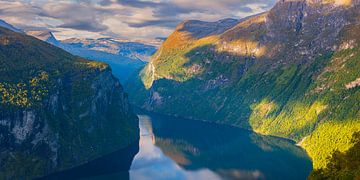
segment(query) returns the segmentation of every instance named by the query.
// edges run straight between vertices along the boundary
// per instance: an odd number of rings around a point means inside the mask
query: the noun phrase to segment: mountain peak
[[[51,31],[47,30],[29,30],[31,31],[26,31],[26,35],[27,34],[41,40],[52,44],[56,44],[59,43],[57,39],[55,37]]]
[[[340,6],[344,6],[346,7],[354,5],[360,4],[360,0],[280,0],[279,3],[296,2],[302,2],[306,3],[310,5],[316,5],[314,6],[323,5],[331,5],[336,7]]]
[[[357,0],[306,0],[310,3],[317,4],[332,4],[338,6],[350,6],[354,4],[359,3],[359,1]]]
[[[51,38],[55,38],[52,33],[51,31],[45,30],[29,30],[31,31],[26,31],[27,34],[35,37],[41,40],[46,41]]]
[[[176,30],[181,31],[189,32],[193,37],[200,38],[211,35],[220,34],[224,32],[238,23],[239,21],[235,19],[227,18],[228,19],[224,19],[217,21],[213,22],[209,22],[197,20],[187,20],[177,26]]]

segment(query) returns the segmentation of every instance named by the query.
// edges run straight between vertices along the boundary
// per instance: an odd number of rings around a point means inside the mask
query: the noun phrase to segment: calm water
[[[139,143],[111,155],[107,156],[89,164],[64,172],[53,175],[51,179],[70,179],[74,178],[95,179],[123,179],[146,180],[184,180],[199,180],[204,179],[208,180],[227,179],[306,179],[312,168],[311,162],[305,152],[290,141],[275,137],[263,136],[238,128],[202,122],[157,115],[151,114],[139,114],[140,121],[139,123],[141,136]]]

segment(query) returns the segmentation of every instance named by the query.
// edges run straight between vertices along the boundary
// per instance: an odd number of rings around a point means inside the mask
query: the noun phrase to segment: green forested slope
[[[0,179],[30,179],[82,164],[101,156],[127,146],[138,138],[137,118],[130,109],[127,98],[118,80],[114,78],[109,67],[105,64],[86,60],[72,55],[58,48],[29,36],[13,32],[0,27]]]
[[[253,130],[260,133],[290,138],[300,143],[307,151],[312,158],[315,169],[325,167],[328,162],[327,158],[336,150],[343,152],[352,146],[351,138],[354,132],[360,131],[360,101],[359,80],[360,76],[359,21],[359,4],[355,2],[349,5],[335,5],[325,2],[317,4],[311,1],[281,1],[270,11],[247,19],[240,22],[235,26],[222,33],[199,38],[181,24],[162,46],[149,64],[126,87],[129,92],[135,92],[130,97],[131,101],[138,106],[153,111],[173,115],[234,125]]]
[[[324,168],[317,170],[313,171],[310,176],[309,179],[359,179],[360,177],[360,134],[356,132],[353,136],[352,143],[354,144],[348,151],[344,152],[335,151],[329,159],[330,163]]]

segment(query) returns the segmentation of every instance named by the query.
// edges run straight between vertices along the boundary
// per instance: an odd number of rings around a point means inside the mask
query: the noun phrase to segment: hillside
[[[343,152],[335,151],[330,160],[331,162],[325,168],[314,171],[313,171],[309,177],[310,180],[313,179],[359,179],[360,177],[360,135],[359,133],[355,133],[351,142],[354,144],[349,150],[345,152]]]
[[[0,27],[0,157],[0,179],[30,179],[48,174],[57,171],[77,166],[99,157],[125,147],[138,140],[138,121],[136,116],[130,108],[127,97],[117,79],[112,75],[111,70],[106,64],[87,60],[70,54],[59,48],[26,35],[17,33]]]
[[[208,33],[207,30],[202,31],[204,22],[188,21],[180,24],[158,50],[148,65],[126,85],[126,91],[133,92],[130,96],[131,102],[138,106],[154,112],[233,125],[253,130],[259,133],[278,136],[293,139],[306,149],[312,158],[315,169],[322,168],[329,163],[328,157],[336,150],[343,152],[352,146],[351,140],[352,134],[360,130],[360,92],[359,88],[360,68],[360,1],[345,1],[281,0],[270,11],[241,20],[235,25]]]
[[[145,66],[151,55],[155,53],[157,47],[154,46],[136,42],[122,41],[110,38],[88,39],[83,39],[73,38],[60,41],[55,38],[53,34],[49,31],[27,31],[26,33],[48,43],[52,44],[65,50],[70,53],[89,59],[104,62],[108,64],[112,67],[113,73],[119,80],[123,83],[128,80],[129,76],[137,70]]]

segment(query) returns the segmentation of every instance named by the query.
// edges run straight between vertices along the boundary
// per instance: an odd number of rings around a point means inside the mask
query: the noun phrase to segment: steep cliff
[[[335,150],[345,151],[353,145],[350,140],[353,133],[360,130],[360,93],[359,89],[360,67],[360,1],[292,0],[281,0],[270,11],[244,19],[224,31],[199,35],[202,29],[190,31],[184,27],[196,25],[186,25],[186,23],[200,23],[196,21],[190,21],[180,25],[160,48],[151,61],[126,88],[135,94],[129,99],[138,106],[152,111],[184,117],[234,125],[253,130],[260,133],[274,135],[294,139],[305,148],[313,159],[315,169],[323,167],[328,163],[327,157]]]
[[[138,139],[138,127],[137,118],[130,108],[127,97],[117,79],[112,76],[111,69],[105,64],[86,60],[72,55],[56,47],[26,35],[14,32],[0,27],[0,158],[0,179],[29,179],[76,166],[125,147]]]

